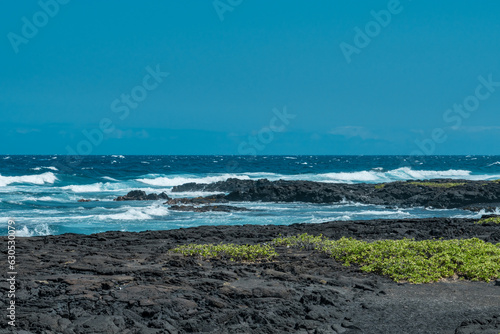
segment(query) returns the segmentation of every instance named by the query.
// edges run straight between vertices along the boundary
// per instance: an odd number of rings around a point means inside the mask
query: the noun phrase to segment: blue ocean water
[[[158,193],[164,191],[172,197],[194,197],[211,194],[206,192],[171,193],[172,186],[189,182],[208,183],[234,177],[242,179],[299,180],[345,183],[376,183],[400,180],[444,178],[480,180],[500,179],[500,156],[425,156],[415,157],[393,156],[157,156],[124,156],[120,155],[71,157],[58,155],[48,156],[0,156],[0,223],[6,223],[8,219],[15,219],[18,236],[28,236],[73,233],[88,234],[112,230],[129,231],[160,230],[206,225],[270,224],[315,223],[338,220],[459,216],[478,216],[464,210],[434,210],[422,208],[407,208],[387,207],[344,202],[332,204],[282,203],[234,203],[254,210],[247,212],[221,213],[199,213],[170,211],[163,201],[125,202],[113,202],[114,198],[135,189]],[[84,203],[76,202],[82,198],[98,201]],[[6,226],[0,234],[7,235]]]

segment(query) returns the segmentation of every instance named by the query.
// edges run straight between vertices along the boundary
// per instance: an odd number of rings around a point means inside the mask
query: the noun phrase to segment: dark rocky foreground
[[[474,206],[477,208],[498,206],[500,202],[500,181],[476,181],[441,179],[417,181],[403,181],[380,184],[340,184],[305,181],[270,181],[266,179],[256,180],[249,180],[229,179],[210,184],[187,183],[173,188],[173,192],[196,191],[224,192],[229,194],[222,196],[218,196],[219,200],[234,201],[295,202],[324,203],[336,203],[344,200],[368,204],[402,206],[419,206],[441,208],[458,208]]]
[[[500,225],[489,224],[479,225],[468,219],[444,219],[358,221],[315,224],[296,224],[288,226],[212,226],[165,231],[151,231],[139,233],[110,232],[87,236],[71,234],[17,239],[17,279],[19,284],[16,295],[17,333],[345,333],[459,333],[500,334],[500,282],[475,282],[451,281],[419,285],[399,284],[380,276],[362,273],[354,267],[344,267],[327,256],[308,251],[277,248],[280,255],[273,263],[237,263],[218,260],[205,261],[166,252],[179,244],[231,242],[251,244],[268,241],[280,234],[291,235],[302,233],[323,234],[330,238],[353,237],[365,240],[411,238],[419,240],[435,238],[476,238],[495,243],[500,242]],[[5,310],[7,282],[0,283],[0,307]],[[0,333],[10,333],[5,316],[0,325]],[[6,246],[6,237],[1,240]]]

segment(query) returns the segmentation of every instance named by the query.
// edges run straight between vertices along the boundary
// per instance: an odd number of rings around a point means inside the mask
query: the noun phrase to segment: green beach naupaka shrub
[[[482,219],[476,222],[476,224],[492,223],[499,224],[500,224],[500,216],[498,217],[493,217]]]
[[[445,278],[450,278],[456,275],[464,279],[489,281],[500,276],[500,244],[491,244],[476,238],[460,240],[432,240],[416,241],[412,239],[390,240],[381,240],[373,242],[367,242],[345,237],[338,240],[330,240],[321,236],[314,236],[303,234],[298,236],[274,239],[273,244],[312,249],[329,254],[333,258],[342,262],[347,266],[354,264],[359,265],[361,270],[386,275],[397,281],[407,281],[413,283],[424,283],[436,281]]]
[[[206,258],[213,258],[228,259],[231,261],[249,261],[253,262],[259,260],[269,260],[278,255],[275,250],[271,245],[245,245],[225,244],[219,243],[221,244],[195,244],[183,245],[173,249],[171,251],[176,253],[180,253],[186,256],[200,256]]]
[[[368,242],[344,237],[338,240],[331,240],[321,236],[314,236],[306,233],[297,236],[287,237],[279,237],[273,240],[271,244],[261,245],[208,244],[202,245],[193,244],[177,247],[171,251],[188,256],[200,256],[206,258],[221,258],[233,261],[244,261],[271,260],[278,255],[273,246],[281,246],[301,248],[323,252],[347,266],[354,264],[359,266],[362,271],[376,273],[387,276],[398,282],[405,281],[412,283],[428,283],[447,278],[457,277],[474,281],[488,281],[500,277],[500,244],[492,244],[476,238],[459,240],[432,240],[416,241],[412,239],[390,240],[383,240]]]

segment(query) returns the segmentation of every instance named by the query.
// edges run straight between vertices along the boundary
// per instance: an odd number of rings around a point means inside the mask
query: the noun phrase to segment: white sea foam
[[[33,175],[13,176],[4,176],[0,175],[0,187],[6,186],[10,184],[17,183],[38,184],[36,185],[53,184],[58,178],[51,172],[45,172],[47,173]]]
[[[107,180],[109,181],[118,182],[119,180],[106,176],[105,176],[101,178]]]
[[[62,187],[60,188],[65,190],[69,190],[76,193],[101,192],[105,191],[110,192],[115,191],[122,190],[126,187],[123,185],[115,183],[110,183],[108,182],[104,183],[100,182],[98,183],[82,185],[70,185]]]
[[[375,215],[373,216],[380,215],[397,215],[410,216],[411,214],[407,212],[401,210],[393,211],[381,211],[367,210],[363,210],[365,211],[353,212],[349,212],[349,214],[354,215]]]
[[[257,180],[263,178],[273,181],[278,180],[303,180],[333,183],[376,183],[409,180],[425,179],[446,178],[457,179],[480,180],[487,180],[499,178],[500,175],[472,175],[471,171],[465,170],[453,170],[455,169],[437,171],[427,170],[414,170],[408,167],[403,167],[394,170],[384,171],[380,168],[376,168],[369,171],[345,172],[332,172],[315,174],[311,173],[288,175],[275,173],[261,172],[252,172],[237,174],[215,174],[207,176],[185,175],[170,175],[150,174],[135,180],[154,186],[158,186],[171,187],[192,182],[200,184],[206,184],[220,181],[224,181],[230,178]]]
[[[24,226],[20,229],[16,230],[16,236],[19,237],[25,237],[38,236],[51,235],[52,233],[51,229],[49,227],[46,223],[41,223],[43,224],[39,224],[33,228],[29,228],[26,226]]]
[[[462,214],[453,216],[453,218],[466,218],[479,219],[484,215],[489,214],[493,214],[500,215],[500,208],[497,207],[494,212],[486,212],[485,209],[482,209],[478,212],[473,212],[469,214]]]
[[[500,165],[500,161],[496,161],[498,162],[495,162],[491,164],[487,165],[488,167],[496,165]]]
[[[126,157],[122,155],[111,155],[111,157],[116,158],[124,159]]]
[[[151,216],[141,211],[140,209],[136,208],[131,208],[125,212],[113,214],[105,215],[100,215],[96,217],[101,220],[105,220],[109,219],[118,220],[147,220],[152,218]]]
[[[464,170],[448,170],[442,171],[420,170],[416,170],[406,167],[400,168],[384,172],[377,170],[368,171],[350,172],[326,173],[317,175],[316,178],[324,182],[348,183],[357,182],[386,182],[402,180],[422,179],[443,178],[455,178],[473,179],[477,177],[481,178],[481,176],[472,176],[470,171]]]
[[[47,169],[55,171],[59,171],[58,170],[56,167],[52,166],[47,166],[49,167],[39,167],[31,168],[31,170],[33,170],[38,171],[43,169]]]
[[[48,196],[36,197],[28,196],[23,199],[23,201],[57,201],[52,197]]]
[[[97,216],[98,219],[103,220],[111,219],[114,220],[146,220],[153,219],[153,217],[164,216],[170,214],[166,206],[155,204],[147,207],[139,208],[141,207],[125,207],[127,211],[113,214],[101,215]]]
[[[166,190],[168,191],[165,191],[169,196],[173,198],[188,197],[197,197],[208,196],[212,195],[221,194],[221,192],[206,192],[200,191],[186,192],[176,193],[172,193],[171,190]],[[152,189],[152,192],[162,192],[158,189]]]
[[[187,183],[193,182],[201,184],[206,184],[219,181],[223,181],[230,178],[249,179],[251,178],[247,175],[229,174],[222,174],[224,175],[216,176],[197,177],[195,176],[173,176],[167,177],[165,176],[155,177],[152,175],[155,178],[144,178],[136,179],[136,181],[155,186],[159,186],[170,187],[180,185]]]
[[[319,224],[328,222],[333,221],[347,221],[353,219],[348,215],[344,215],[339,217],[323,218],[318,218],[314,216],[307,221],[308,223],[315,224]]]
[[[145,213],[152,216],[164,216],[169,214],[170,213],[167,207],[163,205],[156,204],[152,204],[154,205],[149,206],[144,209],[144,213]]]
[[[472,175],[471,171],[465,170],[443,170],[439,171],[425,170],[416,170],[406,167],[399,168],[385,172],[378,170],[351,172],[334,172],[317,174],[282,175],[280,178],[286,180],[306,180],[322,182],[337,183],[354,183],[358,182],[375,183],[409,180],[445,178],[456,179],[479,180],[490,180],[500,177],[500,175],[490,175],[486,174],[478,175]]]
[[[143,220],[150,220],[156,217],[168,216],[170,213],[167,207],[156,203],[146,207],[132,207],[127,205],[116,208],[109,208],[97,207],[92,210],[105,210],[109,212],[101,214],[95,214],[82,216],[80,215],[75,215],[64,217],[54,217],[50,218],[51,221],[66,220],[81,220],[88,221],[97,220],[101,221],[118,220],[130,221]],[[78,209],[84,210],[84,208],[82,207]],[[42,218],[37,220],[44,220]],[[114,213],[109,213],[110,211]]]
[[[369,182],[373,182],[380,181],[380,177],[376,174],[381,174],[377,172],[361,171],[359,172],[346,172],[330,173],[318,174],[315,178],[320,181],[327,182],[336,182],[340,183],[358,181]]]

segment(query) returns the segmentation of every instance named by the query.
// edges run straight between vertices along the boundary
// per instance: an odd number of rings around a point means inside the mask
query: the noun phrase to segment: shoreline
[[[177,193],[188,191],[203,191],[228,193],[203,197],[208,201],[217,202],[246,201],[279,202],[296,202],[332,204],[346,201],[377,205],[386,205],[404,207],[416,207],[420,206],[444,209],[460,208],[487,209],[500,205],[500,180],[484,181],[475,181],[459,179],[439,179],[399,181],[383,183],[330,183],[310,181],[288,181],[284,180],[272,181],[267,179],[251,180],[230,179],[207,184],[189,183],[173,187],[172,192]]]
[[[423,284],[397,283],[386,277],[362,272],[354,266],[346,267],[325,255],[313,251],[278,249],[279,256],[271,262],[243,263],[185,257],[167,251],[177,246],[189,243],[220,243],[255,244],[269,241],[279,235],[322,234],[335,240],[343,236],[364,240],[414,238],[415,240],[476,238],[493,243],[500,243],[500,224],[476,224],[474,219],[452,218],[340,221],[317,224],[217,226],[204,226],[173,230],[134,232],[106,232],[90,235],[69,234],[16,238],[19,286],[17,296],[17,327],[34,333],[46,330],[64,333],[181,333],[194,332],[217,333],[246,333],[258,331],[264,333],[496,333],[500,328],[499,302],[500,298],[500,281],[476,282],[447,280],[442,282]]]

